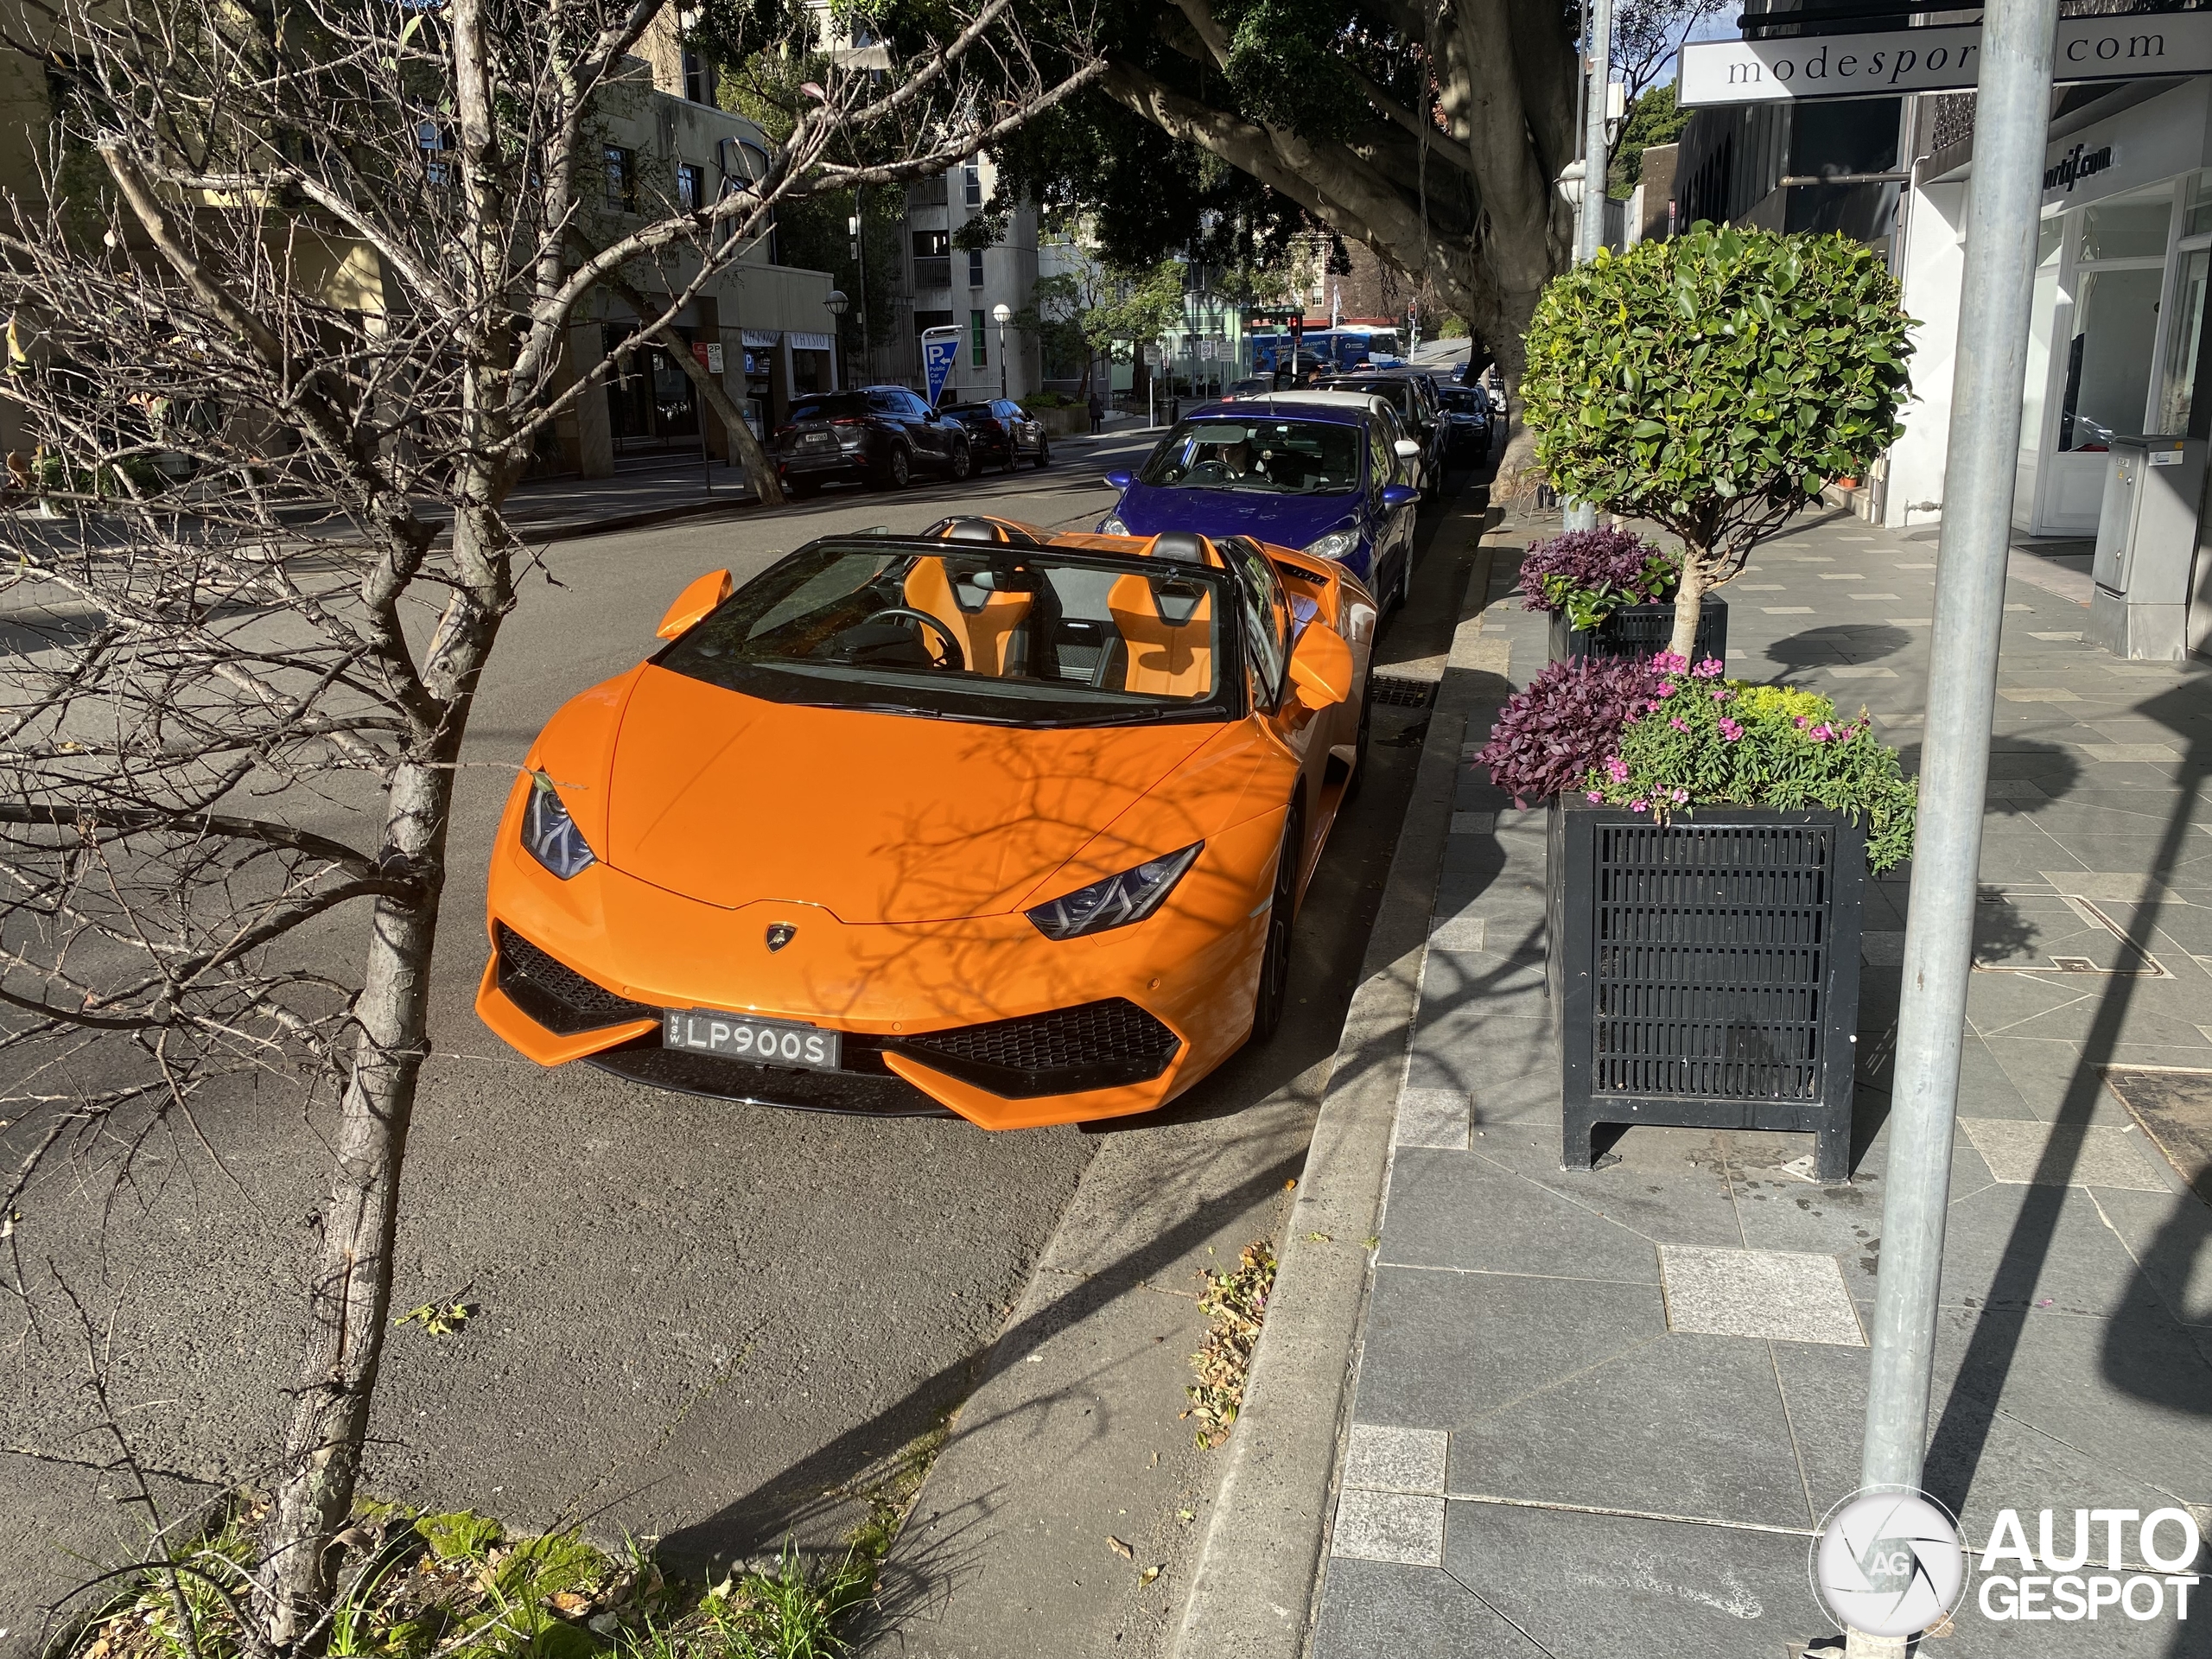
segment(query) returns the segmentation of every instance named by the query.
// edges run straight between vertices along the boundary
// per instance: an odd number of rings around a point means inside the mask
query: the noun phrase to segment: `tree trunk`
[[[1687,662],[1690,661],[1701,612],[1702,601],[1710,586],[1704,551],[1686,545],[1676,595],[1674,629],[1669,649]]]
[[[699,362],[681,339],[667,333],[651,335],[677,359],[715,417],[721,421],[737,450],[752,490],[762,505],[782,506],[786,500],[773,467],[742,415],[707,367]]]

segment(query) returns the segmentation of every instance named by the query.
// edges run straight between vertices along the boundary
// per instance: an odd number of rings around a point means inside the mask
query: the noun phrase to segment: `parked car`
[[[721,569],[690,584],[659,624],[664,648],[558,710],[531,745],[492,844],[486,906],[492,947],[475,1006],[491,1031],[540,1065],[586,1063],[656,1088],[771,1105],[891,1116],[952,1113],[993,1130],[1147,1113],[1190,1089],[1246,1043],[1272,1037],[1286,1014],[1294,918],[1339,813],[1365,772],[1367,671],[1378,616],[1367,590],[1330,560],[1188,534],[1115,542],[969,516],[918,537],[837,536],[809,543],[739,587]]]
[[[1274,376],[1265,376],[1243,378],[1234,381],[1226,389],[1226,395],[1233,396],[1262,394],[1276,390]]]
[[[1025,459],[1040,469],[1050,465],[1048,435],[1043,424],[1012,399],[998,398],[972,403],[942,405],[940,412],[960,422],[966,429],[978,468],[995,462],[1011,472]]]
[[[1482,388],[1449,385],[1440,389],[1441,410],[1447,434],[1446,452],[1450,458],[1477,463],[1487,459],[1492,442],[1491,412],[1488,398]]]
[[[1421,491],[1425,500],[1442,486],[1443,468],[1433,460],[1428,448],[1402,423],[1393,400],[1373,391],[1301,389],[1262,395],[1270,404],[1320,406],[1362,410],[1376,416],[1386,427],[1394,454],[1401,458],[1402,480]]]
[[[1423,446],[1426,476],[1441,480],[1446,461],[1446,435],[1433,384],[1427,374],[1415,371],[1399,370],[1324,377],[1316,382],[1315,389],[1363,391],[1389,398],[1408,433]]]
[[[1418,488],[1407,481],[1396,444],[1414,447],[1372,410],[1303,401],[1298,395],[1218,403],[1195,410],[1160,441],[1139,473],[1109,472],[1106,480],[1122,493],[1099,528],[1103,534],[1138,535],[1189,530],[1217,539],[1243,535],[1338,562],[1389,607],[1402,603],[1409,590]]]
[[[780,482],[796,497],[811,497],[824,481],[855,480],[890,488],[903,488],[917,469],[933,472],[958,482],[974,471],[973,446],[966,427],[902,385],[875,385],[848,391],[801,396],[793,404],[789,421],[773,435],[773,458]]]

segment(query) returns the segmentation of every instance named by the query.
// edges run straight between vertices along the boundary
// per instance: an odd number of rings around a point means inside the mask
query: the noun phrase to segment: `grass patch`
[[[876,1602],[879,1569],[944,1434],[941,1427],[900,1452],[882,1479],[868,1490],[833,1494],[864,1499],[870,1513],[846,1538],[842,1555],[809,1561],[789,1539],[776,1559],[702,1585],[664,1573],[642,1544],[610,1554],[572,1530],[512,1538],[499,1520],[466,1510],[431,1516],[368,1503],[356,1513],[351,1575],[327,1629],[329,1659],[832,1659],[850,1650],[839,1631],[854,1614]],[[54,1659],[246,1659],[241,1625],[262,1505],[236,1502],[222,1524],[176,1564],[149,1566],[119,1598],[50,1651]]]
[[[1205,1274],[1206,1286],[1198,1303],[1211,1321],[1204,1346],[1192,1357],[1198,1380],[1185,1389],[1192,1403],[1181,1415],[1197,1419],[1196,1442],[1201,1449],[1215,1449],[1225,1441],[1238,1415],[1252,1356],[1260,1334],[1277,1266],[1271,1240],[1262,1240],[1246,1247],[1235,1270]]]

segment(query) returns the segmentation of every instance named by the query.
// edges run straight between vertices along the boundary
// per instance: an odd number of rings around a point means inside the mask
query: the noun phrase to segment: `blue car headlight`
[[[1204,848],[1201,842],[1153,859],[1026,912],[1027,918],[1048,938],[1061,941],[1141,921],[1155,912]]]
[[[532,789],[524,813],[520,836],[524,848],[541,865],[563,881],[572,879],[594,862],[596,858],[565,807],[550,778],[543,770],[531,772]]]
[[[1301,550],[1306,556],[1340,561],[1352,555],[1357,548],[1361,537],[1357,529],[1347,528],[1332,531],[1310,543]]]
[[[1096,533],[1116,536],[1127,536],[1131,533],[1125,524],[1118,516],[1109,515],[1099,524]]]

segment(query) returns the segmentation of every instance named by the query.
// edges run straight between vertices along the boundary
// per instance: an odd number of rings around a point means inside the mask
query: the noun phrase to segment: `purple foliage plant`
[[[1513,797],[1517,805],[1542,801],[1564,790],[1580,788],[1592,769],[1616,753],[1627,724],[1652,709],[1663,678],[1646,659],[1604,658],[1553,663],[1503,707],[1476,761],[1488,768],[1493,785]]]
[[[1679,577],[1679,558],[1630,531],[1608,527],[1568,532],[1531,545],[1522,560],[1520,582],[1525,609],[1546,613],[1566,611],[1573,627],[1585,629],[1600,625],[1611,611],[1623,606],[1656,602],[1671,594]]]

